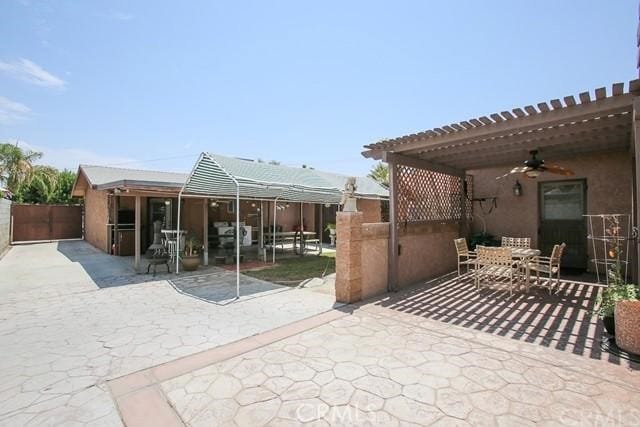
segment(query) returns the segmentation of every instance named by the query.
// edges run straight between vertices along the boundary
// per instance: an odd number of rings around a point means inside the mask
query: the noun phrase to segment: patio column
[[[633,203],[634,211],[633,213],[635,226],[640,228],[640,175],[638,168],[640,165],[640,97],[635,97],[633,103],[631,142],[632,150],[634,154],[634,187],[635,193],[633,198],[635,203]],[[637,283],[640,273],[640,238],[634,241],[636,246],[635,249],[634,254],[636,258],[632,268],[633,280]]]
[[[336,301],[343,303],[353,303],[362,300],[362,226],[364,214],[361,212],[338,212],[336,219],[337,246],[336,251],[336,278],[335,285]]]
[[[203,265],[208,266],[208,254],[209,250],[208,237],[208,199],[203,199],[203,245],[204,249],[203,256]]]
[[[140,266],[141,240],[141,198],[138,194],[135,197],[135,212],[134,243],[135,250],[134,261],[134,267],[137,273]]]
[[[389,244],[388,267],[388,291],[396,291],[398,282],[398,259],[399,245],[398,238],[397,215],[397,201],[398,185],[397,164],[392,161],[388,161],[389,177],[389,217],[390,227]]]

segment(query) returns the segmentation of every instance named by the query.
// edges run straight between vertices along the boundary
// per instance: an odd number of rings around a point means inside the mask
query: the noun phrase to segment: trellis
[[[471,196],[472,186],[472,177],[468,176],[463,180],[461,177],[400,164],[397,167],[397,222],[404,222],[443,221],[458,220],[469,217],[472,210]]]

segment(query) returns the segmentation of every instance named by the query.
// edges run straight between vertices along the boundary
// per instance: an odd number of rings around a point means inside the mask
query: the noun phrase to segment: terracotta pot
[[[606,316],[601,319],[605,328],[606,332],[613,336],[615,336],[615,320],[614,316]]]
[[[620,301],[616,304],[615,313],[616,345],[621,349],[633,354],[640,354],[640,300],[636,301],[630,301]]]
[[[184,272],[185,271],[193,271],[197,270],[197,269],[200,264],[200,256],[198,255],[193,255],[189,256],[182,256],[181,259],[182,264]]]

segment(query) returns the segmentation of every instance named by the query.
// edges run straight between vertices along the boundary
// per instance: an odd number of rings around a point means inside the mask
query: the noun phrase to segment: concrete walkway
[[[59,425],[121,425],[121,419],[106,385],[107,380],[210,349],[330,310],[335,305],[333,296],[312,290],[279,288],[245,277],[240,285],[252,290],[252,297],[228,304],[226,283],[235,283],[235,275],[218,269],[193,274],[208,279],[209,290],[205,296],[225,300],[226,305],[185,294],[164,279],[176,276],[136,275],[121,259],[103,254],[83,241],[16,246],[0,262],[0,422],[4,426]],[[210,290],[217,287],[225,294],[219,298]]]

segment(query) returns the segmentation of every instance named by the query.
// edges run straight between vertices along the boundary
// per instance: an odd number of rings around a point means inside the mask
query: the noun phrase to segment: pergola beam
[[[420,159],[397,154],[395,153],[385,152],[383,156],[383,161],[389,164],[400,164],[419,169],[428,170],[434,172],[460,177],[464,180],[465,174],[464,170],[427,160]],[[392,197],[390,193],[390,198]]]
[[[545,140],[557,139],[563,137],[579,139],[585,137],[587,133],[597,133],[602,132],[609,135],[612,129],[618,128],[628,132],[631,122],[630,114],[621,115],[567,125],[550,129],[539,130],[487,139],[473,141],[463,145],[451,146],[434,151],[425,151],[420,154],[426,159],[446,164],[446,158],[460,159],[462,155],[470,155],[474,156],[479,153],[487,153],[488,149],[495,150],[518,145],[529,145],[533,142],[539,141],[543,144]]]
[[[631,93],[607,98],[570,107],[533,114],[513,120],[507,120],[499,122],[492,122],[466,130],[447,133],[432,137],[418,136],[412,136],[402,137],[395,143],[391,141],[386,144],[368,146],[369,150],[364,152],[364,156],[376,159],[382,158],[382,153],[386,150],[391,150],[396,154],[445,146],[484,138],[497,137],[517,132],[525,132],[532,130],[557,126],[573,122],[592,119],[596,117],[604,117],[608,115],[631,111],[633,97]]]
[[[447,159],[439,159],[444,165],[448,161],[455,162],[456,165],[468,169],[465,162],[483,159],[492,160],[509,154],[526,155],[532,149],[544,150],[543,155],[553,152],[554,148],[560,146],[566,146],[567,149],[575,153],[579,153],[589,144],[589,150],[594,145],[598,145],[601,150],[605,151],[611,147],[622,143],[628,146],[629,130],[611,132],[606,134],[590,135],[568,135],[555,138],[535,139],[527,140],[525,143],[501,148],[498,152],[490,151],[486,149],[483,151],[474,151],[469,153],[459,154],[455,158]]]

